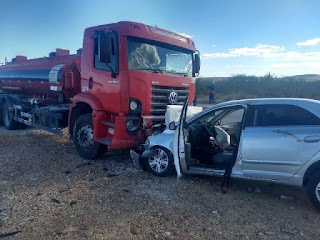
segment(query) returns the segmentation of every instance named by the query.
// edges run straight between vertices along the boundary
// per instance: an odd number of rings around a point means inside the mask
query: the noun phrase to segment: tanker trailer
[[[79,65],[80,67],[80,50],[77,54],[69,55],[69,50],[57,49],[56,52],[50,53],[48,57],[29,60],[23,56],[18,56],[8,63],[0,67],[0,106],[2,118],[2,124],[8,129],[18,129],[26,125],[46,130],[55,134],[62,135],[61,129],[68,126],[68,115],[71,98],[80,92],[81,87]]]

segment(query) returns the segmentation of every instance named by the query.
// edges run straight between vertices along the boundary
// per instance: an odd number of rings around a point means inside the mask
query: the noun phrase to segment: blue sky
[[[4,62],[6,56],[9,60],[16,55],[25,55],[29,58],[45,56],[56,48],[70,49],[72,53],[82,46],[82,38],[83,32],[86,27],[125,20],[135,21],[157,26],[162,28],[191,36],[202,55],[202,61],[201,76],[228,76],[236,74],[250,74],[263,75],[270,72],[280,76],[313,73],[320,74],[320,0],[312,0],[210,0],[206,1],[178,0],[145,1],[97,0],[93,1],[77,0],[57,0],[53,1],[35,0],[2,0],[0,6],[0,21],[1,25],[0,44],[0,62]]]

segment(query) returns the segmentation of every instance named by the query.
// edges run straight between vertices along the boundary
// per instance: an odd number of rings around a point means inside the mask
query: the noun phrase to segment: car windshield
[[[167,44],[159,43],[138,38],[132,38],[128,37],[128,55],[129,69],[139,70],[144,71],[149,71],[158,73],[171,74],[185,76],[192,76],[192,51],[185,49],[181,49]]]

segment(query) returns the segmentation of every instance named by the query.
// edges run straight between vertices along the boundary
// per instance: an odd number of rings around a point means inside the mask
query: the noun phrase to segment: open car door
[[[179,125],[175,131],[174,142],[173,140],[174,147],[173,145],[174,153],[174,162],[177,174],[178,177],[187,172],[187,168],[185,152],[185,141],[184,128],[187,114],[188,106],[188,98],[187,98],[184,103],[181,113],[180,118]]]

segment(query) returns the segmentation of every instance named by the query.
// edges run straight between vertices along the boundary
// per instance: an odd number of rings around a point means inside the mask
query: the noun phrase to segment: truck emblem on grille
[[[171,92],[168,97],[168,100],[169,104],[176,104],[178,101],[178,96],[177,92]]]

